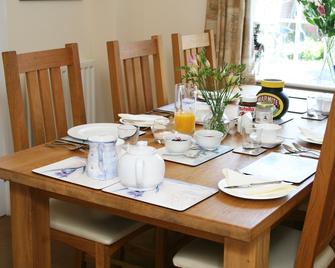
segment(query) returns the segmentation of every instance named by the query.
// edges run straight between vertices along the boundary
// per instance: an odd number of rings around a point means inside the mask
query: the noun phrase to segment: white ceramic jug
[[[119,160],[118,167],[118,174],[120,181],[124,186],[138,190],[150,190],[154,189],[157,185],[163,181],[164,177],[165,169],[165,165],[164,161],[161,157],[157,152],[155,148],[147,146],[147,142],[139,141],[137,145],[129,146],[126,151]]]

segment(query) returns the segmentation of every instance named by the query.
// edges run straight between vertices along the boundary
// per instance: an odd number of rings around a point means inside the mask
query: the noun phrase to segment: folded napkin
[[[309,140],[313,142],[320,143],[324,142],[323,141],[324,135],[324,131],[317,131],[302,127],[299,127],[299,129],[303,136]]]
[[[238,195],[241,195],[241,197],[260,198],[260,199],[264,198],[268,198],[286,195],[292,190],[297,187],[285,182],[281,182],[279,183],[260,185],[254,185],[250,187],[242,188],[226,188],[227,190],[232,191]],[[252,183],[262,183],[275,181],[267,178],[256,177],[256,176],[242,174],[233,170],[225,168],[222,172],[225,178],[223,181],[223,187],[234,186],[241,186],[248,185]]]
[[[122,121],[126,121],[126,122],[138,124],[142,125],[151,126],[154,122],[155,120],[160,119],[167,120],[167,118],[158,115],[140,114],[127,114],[121,113],[117,115],[121,118]]]

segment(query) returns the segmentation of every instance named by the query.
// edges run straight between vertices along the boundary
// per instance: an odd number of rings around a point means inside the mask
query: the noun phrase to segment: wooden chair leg
[[[156,227],[155,234],[155,267],[158,268],[163,268],[165,267],[166,253],[165,255],[166,250],[167,236],[167,230],[160,228]]]
[[[95,250],[95,268],[110,268],[111,264],[111,261],[110,254],[108,246],[106,246],[102,244],[96,243]]]
[[[85,259],[85,253],[80,250],[76,249],[75,250],[75,268],[86,268]]]

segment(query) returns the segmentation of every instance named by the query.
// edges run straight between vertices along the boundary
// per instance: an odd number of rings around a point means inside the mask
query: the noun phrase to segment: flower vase
[[[330,80],[335,83],[335,62],[334,58],[335,54],[334,52],[335,42],[335,36],[331,36],[333,37],[323,37],[324,47],[324,60],[321,72],[319,77],[320,81],[321,79],[324,80],[326,76],[327,77],[328,77],[328,73],[329,71]],[[328,78],[325,79],[329,80]]]
[[[225,110],[218,112],[213,114],[213,113],[208,114],[205,119],[204,122],[204,128],[207,129],[212,130],[216,130],[222,132],[224,136],[222,137],[225,137],[229,131],[229,121],[227,117],[225,116],[224,111]]]

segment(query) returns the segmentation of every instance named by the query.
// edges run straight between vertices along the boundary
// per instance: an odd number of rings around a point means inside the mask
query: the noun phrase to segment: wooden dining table
[[[270,231],[308,197],[313,180],[313,176],[304,181],[294,190],[284,197],[270,200],[248,200],[235,197],[219,192],[207,199],[184,211],[180,212],[115,195],[98,190],[91,189],[33,173],[33,169],[76,155],[85,157],[85,152],[75,152],[62,148],[51,148],[44,145],[34,147],[0,158],[0,178],[10,181],[12,244],[14,268],[50,267],[51,253],[50,247],[49,198],[60,199],[90,207],[155,226],[193,236],[211,240],[224,244],[224,267],[250,267],[259,268],[268,266]],[[206,186],[217,188],[218,182],[223,178],[222,169],[227,168],[237,170],[242,168],[273,151],[284,152],[283,147],[279,146],[256,157],[230,152],[195,167],[192,167],[166,161],[166,177]],[[297,138],[299,134],[298,125],[314,128],[324,127],[327,121],[316,121],[301,119],[301,114],[289,113],[285,115],[294,119],[282,125],[280,135],[288,142],[296,141],[305,146],[320,149],[320,145],[313,145],[305,143]],[[241,138],[240,134],[229,135],[224,139],[223,144],[236,147],[241,145]],[[141,139],[149,141],[150,145],[157,147],[162,146],[155,143],[149,130]],[[279,170],[272,171],[285,173],[285,165]]]

